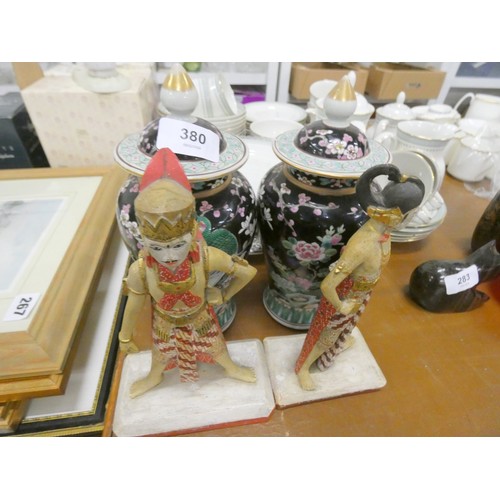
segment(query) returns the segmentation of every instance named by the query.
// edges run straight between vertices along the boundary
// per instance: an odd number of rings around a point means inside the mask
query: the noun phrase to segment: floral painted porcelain
[[[263,301],[268,312],[279,323],[294,329],[307,329],[317,309],[321,297],[320,284],[329,272],[329,266],[338,259],[341,251],[349,239],[368,218],[358,201],[355,191],[356,182],[360,175],[371,166],[389,162],[390,154],[384,147],[373,141],[369,142],[362,131],[349,123],[356,106],[356,98],[348,79],[342,79],[325,100],[326,119],[316,121],[304,127],[299,133],[292,131],[279,135],[274,143],[274,152],[283,161],[271,169],[262,180],[259,193],[259,224],[263,248],[269,275],[269,284],[264,293]]]
[[[244,165],[249,155],[248,149],[242,140],[235,136],[220,131],[212,124],[200,118],[194,117],[190,114],[196,105],[196,90],[188,75],[179,65],[175,65],[165,82],[160,95],[163,104],[176,118],[196,124],[219,135],[219,161],[215,162],[196,157],[181,154],[177,155],[186,175],[190,182],[195,199],[199,224],[203,231],[203,236],[208,245],[216,247],[232,255],[243,257],[248,256],[257,227],[257,206],[256,197],[250,183],[238,169]],[[117,146],[115,152],[115,159],[130,175],[122,186],[118,197],[117,216],[119,231],[132,256],[135,260],[143,244],[138,229],[133,205],[144,170],[157,150],[156,141],[160,118],[148,124],[143,131],[124,138]],[[223,329],[227,329],[236,315],[236,307],[233,300],[223,306],[215,309]],[[210,285],[223,288],[228,285],[230,277],[215,273],[211,278]],[[184,87],[177,80],[184,82]]]

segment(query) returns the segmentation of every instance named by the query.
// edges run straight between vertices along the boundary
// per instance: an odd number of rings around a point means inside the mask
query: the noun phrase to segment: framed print
[[[78,330],[87,312],[89,301],[96,284],[115,221],[115,208],[117,193],[125,175],[118,167],[102,168],[58,168],[0,171],[0,239],[4,248],[0,266],[0,402],[59,394],[67,377],[65,371]]]
[[[60,436],[101,435],[118,348],[118,336],[126,298],[122,294],[122,281],[127,271],[129,254],[116,229],[107,252],[101,275],[76,347],[76,352],[64,394],[27,400],[27,406],[23,417],[12,436]]]

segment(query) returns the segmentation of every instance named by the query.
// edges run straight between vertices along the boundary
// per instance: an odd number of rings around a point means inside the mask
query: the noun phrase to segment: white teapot
[[[495,121],[500,122],[500,96],[477,93],[479,94],[470,93],[466,93],[457,103],[454,108],[456,111],[462,103],[468,99],[470,99],[469,107],[465,114],[465,118],[471,118],[480,119],[488,121]]]
[[[412,109],[404,103],[406,96],[405,92],[401,92],[397,95],[396,101],[377,108],[374,124],[368,129],[367,134],[369,138],[375,138],[385,130],[391,130],[395,133],[398,122],[416,119],[416,115]]]

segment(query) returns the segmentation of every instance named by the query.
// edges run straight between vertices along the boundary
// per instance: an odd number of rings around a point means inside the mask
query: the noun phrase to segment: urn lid
[[[222,132],[214,125],[208,121],[192,115],[198,101],[198,93],[189,75],[180,64],[174,64],[165,79],[160,92],[160,99],[162,106],[169,112],[166,118],[177,120],[195,125],[215,133],[219,139],[219,160],[215,162],[198,157],[184,154],[176,154],[189,180],[197,181],[215,179],[240,168],[246,161],[248,157],[248,151],[243,141],[234,135]],[[142,131],[131,135],[122,140],[115,149],[115,160],[126,170],[130,173],[141,176],[151,159],[158,150],[157,145],[157,140],[160,122],[165,117],[161,117],[149,122]]]
[[[357,99],[353,88],[348,78],[343,78],[332,90],[327,96],[323,104],[326,118],[312,122],[301,129],[294,140],[295,146],[305,152],[326,159],[351,160],[364,157],[369,153],[368,141],[365,134],[357,127],[351,124],[350,121],[357,107]]]
[[[368,168],[379,163],[384,163],[389,160],[390,154],[384,147],[374,141],[369,142],[365,134],[362,130],[351,123],[357,104],[355,92],[347,76],[344,76],[326,97],[323,105],[326,118],[315,121],[303,127],[298,133],[292,130],[279,135],[274,141],[273,148],[278,157],[288,164],[300,170],[332,178],[347,177],[357,178]]]

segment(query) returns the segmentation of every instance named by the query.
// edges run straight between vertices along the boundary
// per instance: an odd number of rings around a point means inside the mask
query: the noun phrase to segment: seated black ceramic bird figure
[[[489,299],[488,295],[476,289],[478,284],[498,278],[500,274],[500,234],[496,240],[492,240],[482,246],[462,260],[430,260],[418,266],[413,272],[410,278],[409,292],[412,299],[426,310],[434,312],[465,312],[476,308]]]

